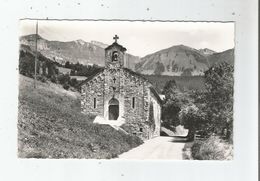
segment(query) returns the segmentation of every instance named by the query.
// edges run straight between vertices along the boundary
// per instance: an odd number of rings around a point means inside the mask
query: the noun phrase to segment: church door
[[[119,116],[119,101],[117,99],[113,98],[109,101],[109,110],[108,108],[109,114],[109,120],[117,120]]]

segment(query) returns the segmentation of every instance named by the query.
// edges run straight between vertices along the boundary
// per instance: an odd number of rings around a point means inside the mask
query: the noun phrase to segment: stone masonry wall
[[[160,136],[161,120],[161,106],[157,99],[154,95],[155,94],[151,93],[150,100],[150,104],[153,104],[153,112],[155,128],[152,134],[152,137]]]
[[[124,77],[123,82],[124,80],[124,90],[123,88],[122,93],[124,96],[124,117],[126,121],[124,127],[128,132],[136,135],[140,137],[145,140],[145,139],[149,139],[149,127],[147,123],[149,110],[149,82],[144,79],[134,75],[124,70],[123,69],[121,77]],[[133,97],[135,100],[135,105],[133,109],[133,106]]]
[[[150,90],[151,84],[144,78],[127,69],[123,68],[124,62],[124,50],[119,44],[112,44],[115,45],[105,50],[105,69],[100,73],[82,85],[81,90],[81,97],[82,95],[81,104],[82,112],[86,114],[90,114],[102,116],[107,120],[109,120],[109,114],[113,115],[113,114],[117,115],[117,111],[119,110],[118,119],[113,121],[119,120],[122,118],[126,121],[122,126],[127,132],[138,136],[144,140],[149,139],[155,136],[159,136],[160,130],[160,106],[156,98]],[[154,110],[154,121],[155,126],[151,126],[149,119],[149,109],[151,104],[153,104]],[[110,104],[119,101],[119,109],[114,104],[111,108],[111,114],[109,111]],[[115,58],[115,53],[119,55]],[[150,128],[155,127],[155,130]],[[133,102],[133,97],[134,99],[134,105]]]
[[[149,139],[155,136],[159,136],[160,132],[161,107],[158,101],[148,87],[153,86],[146,80],[129,72],[124,69],[118,68],[111,69],[107,67],[103,72],[96,76],[91,80],[87,82],[82,86],[81,93],[82,98],[81,101],[82,112],[86,114],[90,114],[104,116],[104,118],[108,120],[109,116],[109,101],[113,98],[119,100],[119,118],[124,118],[126,123],[122,126],[128,133],[133,134],[138,136],[144,140]],[[154,118],[155,130],[151,130],[151,128],[149,125],[149,110],[150,104],[153,104],[154,112]],[[96,100],[96,108],[94,108],[94,97]],[[134,108],[133,105],[133,97],[135,99]]]
[[[87,82],[82,86],[81,91],[81,108],[83,113],[88,114],[99,115],[103,115],[104,113],[104,74],[102,73],[98,75],[91,80]],[[96,108],[94,108],[94,97],[96,100]]]
[[[122,80],[123,78],[120,73],[123,70],[119,68],[112,68],[114,69],[106,68],[104,71],[105,78],[104,81],[104,118],[107,119],[109,118],[109,111],[108,109],[109,105],[109,101],[114,98],[115,100],[116,98],[119,102],[119,117],[122,117],[124,112],[124,108],[123,110],[124,104],[124,97],[122,93],[122,91],[124,88],[124,86],[122,84]]]

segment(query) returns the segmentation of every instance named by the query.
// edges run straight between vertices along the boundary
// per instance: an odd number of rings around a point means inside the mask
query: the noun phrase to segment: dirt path
[[[182,150],[185,144],[185,142],[180,142],[180,138],[166,137],[157,137],[150,140],[145,141],[145,143],[131,150],[120,155],[118,159],[158,159],[179,160],[183,160],[182,155],[183,151]]]

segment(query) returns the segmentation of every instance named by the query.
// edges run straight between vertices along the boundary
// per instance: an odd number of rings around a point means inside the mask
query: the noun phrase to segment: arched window
[[[118,53],[119,52],[115,51],[112,53],[112,62],[114,62],[118,61]]]
[[[132,97],[132,107],[134,110],[135,106],[135,97]]]
[[[96,107],[96,98],[94,98],[94,103],[93,106],[95,110]]]

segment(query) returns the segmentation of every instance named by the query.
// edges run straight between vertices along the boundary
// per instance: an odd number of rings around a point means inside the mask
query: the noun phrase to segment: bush
[[[61,75],[58,76],[58,79],[59,83],[63,85],[64,84],[69,82],[70,80],[70,76],[66,74],[66,75],[61,74]]]
[[[57,77],[56,76],[52,76],[50,80],[51,82],[56,83],[57,83]]]
[[[193,159],[200,160],[231,160],[233,157],[233,146],[227,142],[221,139],[217,136],[212,136],[203,142],[201,141],[195,141],[191,149]]]
[[[191,149],[191,154],[193,158],[198,160],[202,160],[202,159],[199,154],[200,146],[201,148],[202,142],[200,141],[195,141],[192,146]]]
[[[66,83],[64,85],[63,83],[63,88],[67,90],[71,87]]]
[[[37,80],[38,80],[45,83],[47,80],[47,78],[45,76],[41,75],[37,75]]]
[[[70,86],[75,87],[78,83],[77,79],[76,78],[72,78],[72,80],[71,78],[69,82]]]

